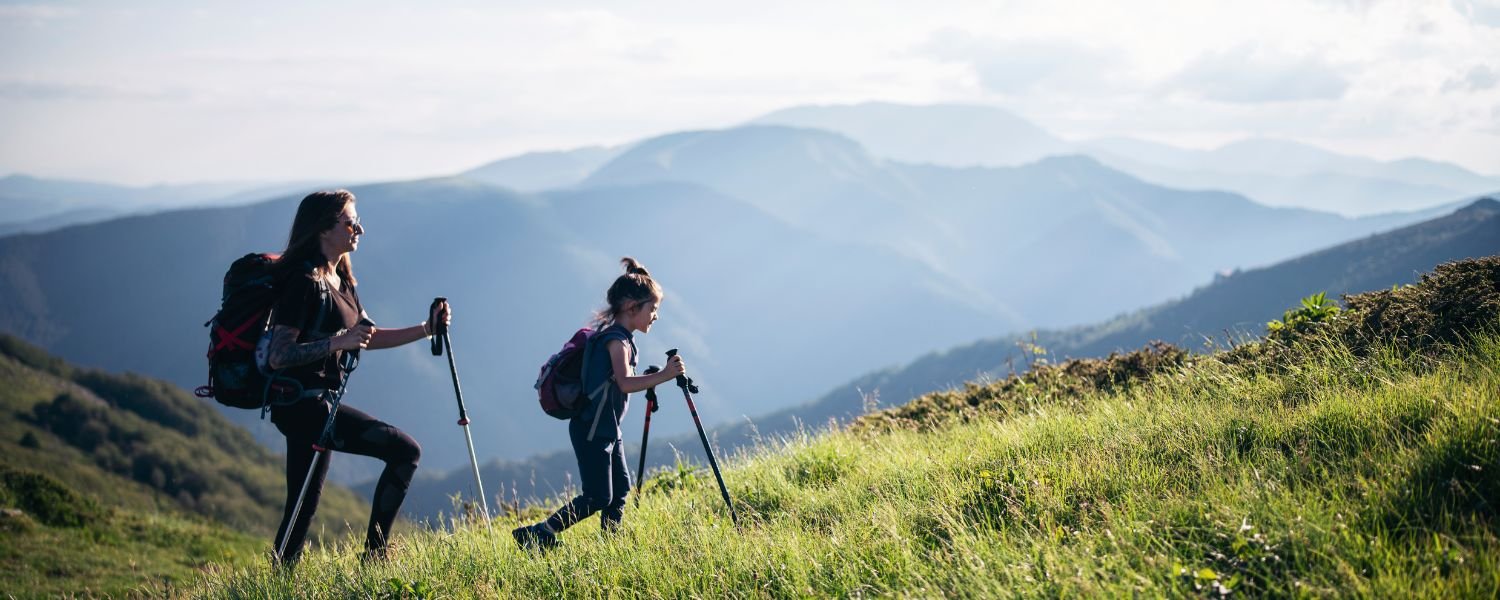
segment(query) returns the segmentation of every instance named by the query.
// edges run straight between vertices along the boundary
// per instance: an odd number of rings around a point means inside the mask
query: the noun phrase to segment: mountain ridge
[[[972,166],[1015,166],[1057,154],[1086,153],[1132,175],[1170,187],[1192,189],[1219,189],[1240,193],[1267,205],[1304,207],[1357,216],[1390,211],[1422,209],[1460,197],[1500,192],[1500,175],[1479,174],[1452,163],[1414,157],[1385,161],[1337,153],[1307,143],[1269,138],[1248,138],[1231,141],[1204,151],[1131,138],[1062,139],[1002,108],[971,105],[902,105],[867,103],[787,108],[753,119],[750,123],[774,123],[823,129],[841,133],[868,146],[876,156],[905,162],[961,168]],[[877,111],[882,118],[869,117]]]

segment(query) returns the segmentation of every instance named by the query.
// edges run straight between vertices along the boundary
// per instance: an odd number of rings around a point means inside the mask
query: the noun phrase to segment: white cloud
[[[1500,1],[1492,0],[1453,0],[1452,5],[1458,12],[1474,22],[1489,27],[1500,28]]]
[[[1464,75],[1455,77],[1447,81],[1442,88],[1443,92],[1466,91],[1470,92],[1479,91],[1485,91],[1495,89],[1500,83],[1500,70],[1481,64],[1471,67]]]
[[[1184,91],[1209,100],[1237,103],[1287,102],[1310,100],[1334,100],[1343,96],[1351,84],[1341,70],[1317,56],[1295,56],[1271,51],[1249,44],[1244,44],[1225,52],[1217,52],[1201,56],[1164,84],[1168,89]]]
[[[589,0],[492,4],[470,0],[434,0],[424,3],[300,2],[141,4],[126,12],[102,0],[65,5],[8,5],[0,24],[0,169],[144,182],[219,178],[400,177],[442,173],[520,151],[620,142],[680,129],[728,126],[787,105],[875,100],[915,103],[954,102],[1000,105],[1067,136],[1128,135],[1207,145],[1246,135],[1283,137],[1389,156],[1423,152],[1500,172],[1490,112],[1500,101],[1500,87],[1475,66],[1499,67],[1500,30],[1475,22],[1485,4],[1464,0],[1215,2],[1067,0],[1051,3],[944,0],[926,4],[881,0],[766,0],[753,8],[673,0],[605,4]],[[301,142],[312,138],[346,140],[338,154]],[[54,15],[44,28],[25,19]]]
[[[978,83],[987,91],[1005,94],[1023,93],[1038,88],[1070,90],[1097,90],[1109,86],[1112,71],[1125,62],[1121,50],[1088,47],[1062,38],[998,38],[977,36],[962,29],[948,28],[935,32],[914,50],[915,55],[967,65],[975,73]]]

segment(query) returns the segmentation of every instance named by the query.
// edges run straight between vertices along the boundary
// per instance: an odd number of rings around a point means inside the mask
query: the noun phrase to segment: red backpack
[[[542,366],[534,387],[538,392],[540,405],[547,414],[558,419],[571,419],[588,407],[589,403],[582,381],[587,352],[588,342],[597,332],[591,328],[584,328],[576,331],[560,351],[552,355]]]

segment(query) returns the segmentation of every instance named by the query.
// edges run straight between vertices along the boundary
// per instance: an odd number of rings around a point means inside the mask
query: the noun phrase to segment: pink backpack
[[[540,406],[547,414],[558,419],[572,419],[588,407],[589,403],[582,381],[588,340],[597,332],[591,328],[583,328],[575,332],[569,341],[543,364],[534,387],[538,393]]]

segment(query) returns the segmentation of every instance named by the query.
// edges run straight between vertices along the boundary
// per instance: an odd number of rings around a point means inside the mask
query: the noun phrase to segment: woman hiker
[[[334,439],[328,452],[316,452],[312,446],[318,442],[331,408],[330,392],[339,389],[346,375],[340,367],[344,353],[396,347],[430,337],[435,323],[450,323],[451,312],[446,302],[437,304],[428,315],[428,320],[405,328],[376,328],[362,309],[350,258],[365,231],[356,212],[355,196],[347,190],[320,191],[306,196],[298,207],[286,249],[280,259],[285,291],[273,310],[268,362],[271,369],[282,369],[309,390],[326,390],[322,395],[306,395],[293,403],[272,405],[271,420],[286,437],[287,501],[276,539],[278,549],[285,545],[285,555],[277,557],[282,565],[295,565],[302,551],[310,521],[314,515],[333,450],[378,458],[386,464],[375,488],[365,542],[365,560],[385,558],[391,527],[419,462],[420,446],[408,434],[347,404],[339,403],[334,423]],[[309,469],[314,470],[295,523],[289,522]]]

